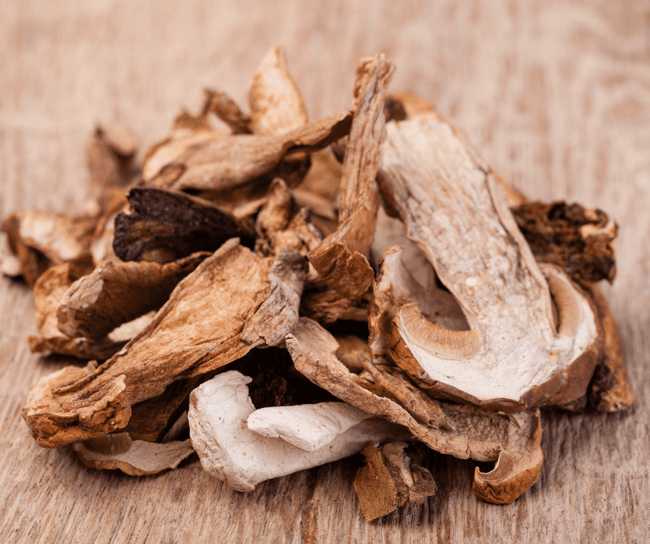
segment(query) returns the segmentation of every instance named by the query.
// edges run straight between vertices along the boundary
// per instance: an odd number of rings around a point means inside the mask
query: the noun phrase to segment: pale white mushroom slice
[[[272,438],[261,435],[247,428],[246,421],[256,410],[249,397],[247,384],[253,380],[236,371],[227,371],[216,376],[193,391],[190,397],[190,406],[188,414],[192,444],[200,457],[203,468],[210,474],[226,482],[232,488],[239,491],[252,491],[258,483],[341,459],[359,452],[368,444],[388,440],[399,440],[398,436],[409,436],[404,428],[377,418],[369,418],[348,429],[320,448],[310,451],[305,451],[280,438]]]
[[[285,441],[305,451],[314,451],[330,443],[344,432],[372,416],[344,402],[326,402],[307,405],[269,407],[256,410],[248,418],[247,422],[248,428],[261,435],[273,438],[280,437]]]
[[[494,176],[453,128],[435,115],[429,114],[399,122],[388,123],[379,172],[382,189],[406,226],[408,236],[421,247],[442,282],[457,299],[470,327],[470,331],[451,331],[427,321],[413,305],[402,308],[394,323],[401,341],[392,352],[396,362],[411,374],[418,374],[441,394],[495,409],[519,410],[540,405],[568,402],[585,392],[599,355],[599,329],[596,316],[587,297],[558,269],[550,266],[541,271],[514,220]],[[553,318],[553,299],[558,307],[559,327]]]

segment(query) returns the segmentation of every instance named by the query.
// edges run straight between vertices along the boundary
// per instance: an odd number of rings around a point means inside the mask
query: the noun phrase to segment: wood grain
[[[244,105],[251,74],[273,43],[285,44],[289,67],[303,93],[312,119],[350,105],[355,62],[360,57],[383,51],[398,66],[391,88],[430,98],[445,116],[456,121],[498,173],[532,198],[573,200],[604,209],[619,221],[618,278],[606,293],[621,329],[637,404],[625,413],[612,415],[546,413],[543,418],[545,463],[539,483],[513,504],[499,507],[478,501],[470,493],[473,464],[433,455],[429,464],[441,491],[424,505],[411,505],[374,523],[365,523],[352,488],[357,458],[262,484],[253,494],[239,494],[206,475],[196,461],[170,473],[140,479],[80,467],[69,451],[40,449],[30,437],[19,413],[28,391],[36,379],[61,367],[65,360],[35,357],[27,350],[26,337],[34,332],[32,295],[24,285],[0,278],[0,542],[6,542],[247,542],[402,542],[594,542],[643,543],[650,541],[650,366],[646,363],[650,346],[650,213],[650,6],[647,1],[521,0],[468,1],[304,0],[228,0],[51,2],[6,0],[0,6],[0,218],[17,209],[81,210],[86,196],[83,148],[96,120],[125,122],[148,146],[165,133],[180,106],[198,108],[204,86],[225,90]]]

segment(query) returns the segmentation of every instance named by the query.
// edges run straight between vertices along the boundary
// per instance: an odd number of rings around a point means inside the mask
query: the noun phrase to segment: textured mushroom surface
[[[162,262],[168,262],[188,256],[195,252],[217,250],[226,240],[238,236],[244,246],[252,247],[254,236],[251,228],[209,202],[183,193],[152,188],[140,188],[132,188],[127,198],[132,209],[131,213],[120,213],[115,219],[115,234],[113,240],[113,247],[117,256],[124,261],[138,261],[142,260]]]
[[[437,487],[431,473],[426,469],[414,463],[404,451],[408,444],[401,442],[392,442],[381,447],[371,445],[365,448],[362,452],[366,460],[366,465],[359,470],[355,478],[354,485],[365,518],[369,521],[382,517],[409,502],[423,502],[426,498],[435,494]]]
[[[30,336],[28,340],[31,351],[39,353],[50,352],[82,358],[92,358],[102,360],[109,358],[122,348],[126,342],[120,340],[104,337],[96,339],[88,338],[79,335],[72,337],[60,331],[58,327],[57,311],[65,294],[77,278],[68,262],[49,268],[39,277],[34,287],[34,298],[36,310],[36,324],[40,336]]]
[[[96,218],[87,214],[72,216],[60,213],[41,211],[31,211],[12,214],[3,221],[2,229],[7,233],[9,245],[21,264],[21,272],[27,284],[33,286],[40,275],[51,266],[59,264],[68,263],[81,269],[89,267],[91,262],[89,245]]]
[[[380,146],[385,133],[384,105],[387,87],[394,71],[394,65],[381,55],[360,61],[357,67],[355,82],[355,97],[357,102],[342,170],[339,221],[338,228],[307,255],[320,277],[315,283],[313,292],[307,292],[303,305],[306,315],[331,323],[339,319],[354,319],[363,321],[367,320],[367,297],[375,275],[367,259],[370,254],[379,199],[376,178]]]
[[[101,339],[118,326],[162,306],[175,286],[198,266],[210,254],[204,252],[170,263],[162,265],[152,262],[118,262],[108,261],[101,264],[90,274],[81,278],[71,285],[62,297],[56,313],[59,330],[71,337],[84,337]]]

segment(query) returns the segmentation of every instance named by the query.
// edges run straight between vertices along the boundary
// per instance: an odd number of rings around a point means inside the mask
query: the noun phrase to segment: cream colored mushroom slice
[[[82,463],[90,468],[113,470],[117,469],[132,476],[139,476],[156,474],[170,469],[174,469],[194,452],[190,439],[163,443],[157,443],[131,439],[127,433],[113,433],[73,444],[74,451]]]
[[[226,482],[232,488],[239,491],[251,491],[262,481],[290,474],[344,458],[359,452],[368,444],[380,441],[397,439],[392,437],[409,435],[402,427],[377,418],[365,419],[334,437],[322,447],[309,451],[297,447],[279,437],[275,438],[260,435],[247,427],[246,422],[256,410],[249,397],[247,384],[253,380],[236,371],[226,371],[206,382],[192,392],[188,414],[192,444],[199,455],[203,468],[210,474]],[[292,418],[290,409],[286,417],[289,422]]]
[[[394,323],[399,341],[392,353],[395,361],[413,375],[418,375],[440,394],[495,409],[520,410],[530,407],[568,402],[584,393],[599,356],[599,326],[589,300],[560,269],[550,266],[540,269],[512,216],[494,175],[452,127],[432,113],[396,123],[387,123],[387,137],[383,146],[378,178],[406,227],[408,236],[422,248],[441,281],[458,301],[470,327],[470,331],[451,331],[428,321],[413,304],[401,309]],[[554,300],[558,310],[559,324],[553,317]]]
[[[256,410],[247,419],[248,428],[258,434],[272,438],[280,438],[300,449],[309,452],[314,451],[330,443],[346,431],[372,416],[343,402],[326,402],[309,405],[268,407]]]
[[[333,336],[319,324],[307,318],[302,319],[287,337],[286,344],[297,370],[313,382],[342,400],[364,411],[403,425],[419,440],[436,451],[463,459],[470,458],[479,461],[497,461],[497,470],[484,475],[475,472],[476,486],[480,497],[491,502],[512,502],[538,480],[542,464],[540,409],[511,414],[490,412],[471,405],[458,405],[438,401],[424,394],[412,385],[400,369],[393,367],[390,372],[370,367],[372,380],[350,372],[336,356],[338,345]]]

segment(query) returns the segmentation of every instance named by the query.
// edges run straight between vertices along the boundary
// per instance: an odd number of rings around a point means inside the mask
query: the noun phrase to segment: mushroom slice
[[[284,341],[284,336],[298,323],[300,300],[308,268],[306,258],[295,251],[288,249],[283,249],[269,271],[268,280],[270,284],[270,294],[256,312],[246,324],[241,334],[242,340],[252,345],[275,346]]]
[[[175,469],[182,461],[194,453],[190,439],[163,443],[155,443],[138,440],[132,440],[128,433],[114,433],[75,443],[73,448],[77,456],[84,465],[90,468],[112,470],[118,469],[127,474],[134,476],[152,475],[171,469]]]
[[[1,227],[8,237],[9,246],[20,262],[22,275],[28,285],[33,286],[40,275],[51,266],[68,262],[80,270],[80,275],[91,267],[91,258],[89,249],[90,239],[96,220],[95,216],[87,215],[70,216],[61,213],[37,211],[14,213],[6,219]]]
[[[252,491],[258,483],[341,459],[359,452],[369,443],[390,439],[402,439],[409,434],[400,426],[388,423],[378,418],[368,418],[342,432],[323,446],[312,451],[305,451],[280,438],[263,436],[249,429],[245,423],[255,412],[255,407],[250,400],[247,385],[252,379],[235,371],[227,371],[206,382],[193,391],[190,397],[189,421],[192,444],[199,455],[203,468],[210,474],[226,482],[232,488],[239,491]],[[302,424],[291,413],[299,407],[287,407],[286,418],[287,428]]]
[[[351,119],[349,112],[341,112],[313,122],[308,123],[283,135],[265,135],[237,134],[224,136],[219,134],[209,135],[186,147],[174,157],[168,157],[168,162],[158,161],[155,166],[145,163],[144,176],[146,185],[166,189],[204,191],[222,191],[236,189],[272,172],[289,152],[309,152],[326,147],[349,132]]]
[[[273,262],[258,257],[234,239],[226,243],[177,285],[167,302],[158,312],[150,325],[108,361],[96,368],[64,370],[40,380],[29,394],[23,413],[35,439],[42,445],[52,447],[118,430],[126,426],[130,418],[132,405],[161,394],[170,383],[209,372],[240,358],[256,345],[241,340],[242,329],[272,292],[268,275]]]
[[[544,277],[510,212],[494,176],[449,124],[430,114],[388,125],[379,174],[384,193],[391,195],[391,202],[405,224],[408,236],[422,248],[441,281],[457,299],[470,326],[470,331],[446,331],[421,319],[414,308],[402,309],[395,321],[395,329],[406,349],[392,351],[397,363],[413,368],[416,360],[422,372],[441,394],[495,409],[520,410],[541,405],[567,403],[583,394],[599,357],[600,343],[597,319],[588,298],[559,269],[547,267]],[[553,319],[553,299],[560,306],[559,327]]]
[[[65,263],[49,268],[39,277],[34,287],[34,298],[36,309],[36,324],[40,336],[29,336],[28,341],[31,350],[38,353],[51,352],[86,359],[90,358],[103,360],[109,358],[123,347],[126,342],[107,338],[93,339],[82,337],[73,338],[61,332],[57,326],[57,310],[64,295],[77,278],[69,263]]]
[[[307,111],[302,97],[295,82],[288,71],[283,49],[280,45],[274,45],[264,58],[254,75],[249,94],[249,104],[251,112],[251,131],[256,134],[265,135],[282,135],[307,123]]]
[[[128,423],[124,430],[132,439],[150,442],[160,442],[172,426],[176,426],[179,416],[187,410],[190,392],[205,380],[205,376],[198,376],[190,379],[175,381],[168,386],[162,394],[139,403],[132,406],[132,413]]]
[[[123,188],[133,180],[138,171],[133,160],[139,144],[137,140],[126,127],[118,124],[97,125],[86,149],[86,158],[90,179],[90,185],[98,199],[99,205],[102,210],[106,209],[116,196],[123,192]]]
[[[205,200],[174,191],[140,187],[131,189],[128,198],[133,213],[120,213],[115,220],[115,232],[113,247],[118,257],[125,261],[138,261],[142,260],[162,262],[168,262],[188,256],[193,253],[203,251],[216,251],[228,238],[239,237],[243,245],[252,247],[255,234],[250,227]]]
[[[339,223],[338,229],[307,255],[320,277],[314,283],[313,292],[308,292],[303,302],[303,308],[308,315],[329,323],[341,318],[365,320],[367,316],[367,300],[374,273],[368,262],[373,236],[378,203],[376,178],[380,144],[384,136],[384,104],[386,91],[395,67],[382,54],[370,59],[363,59],[358,63],[355,84],[355,96],[357,103],[344,162],[341,183]]]
[[[178,282],[188,275],[210,254],[203,252],[163,265],[151,262],[116,262],[108,261],[101,264],[90,274],[81,278],[71,285],[62,297],[56,313],[59,330],[71,338],[76,338],[81,336],[100,340],[117,327],[162,306]]]
[[[293,406],[282,406],[257,409],[247,418],[247,425],[249,429],[263,436],[274,438],[280,437],[285,441],[306,452],[312,452],[330,443],[346,431],[372,416],[343,402],[326,402],[322,403]]]
[[[374,359],[386,358],[392,343],[392,322],[399,312],[400,307],[413,302],[429,323],[440,329],[452,331],[463,331],[469,328],[461,309],[452,295],[434,285],[426,288],[416,281],[404,264],[404,250],[398,245],[387,250],[381,259],[379,273],[373,288],[373,296],[369,321],[370,338],[369,343]]]
[[[375,233],[371,250],[371,264],[376,271],[380,268],[380,260],[387,250],[394,246],[399,246],[404,249],[401,258],[402,264],[419,284],[426,288],[434,288],[436,284],[436,278],[433,268],[420,248],[407,237],[404,225],[399,218],[390,217],[381,205],[378,210]]]
[[[335,356],[338,346],[334,337],[316,322],[307,318],[302,319],[287,337],[286,344],[297,369],[314,383],[327,390],[340,399],[364,411],[403,425],[418,439],[434,450],[463,459],[471,458],[478,461],[495,461],[502,457],[511,460],[503,463],[501,471],[490,480],[492,495],[486,492],[480,497],[490,500],[492,496],[509,501],[513,500],[535,483],[541,469],[542,453],[539,409],[512,414],[488,412],[471,405],[456,405],[437,401],[419,392],[399,369],[393,369],[391,374],[385,373],[386,379],[372,382],[352,373]],[[372,377],[381,377],[381,370],[376,368]]]
[[[389,513],[409,502],[421,503],[428,497],[435,494],[437,487],[431,473],[426,469],[412,462],[405,451],[407,444],[403,442],[392,442],[381,447],[372,444],[362,451],[367,464],[358,471],[355,478],[354,485],[362,510],[367,521],[371,521]]]

